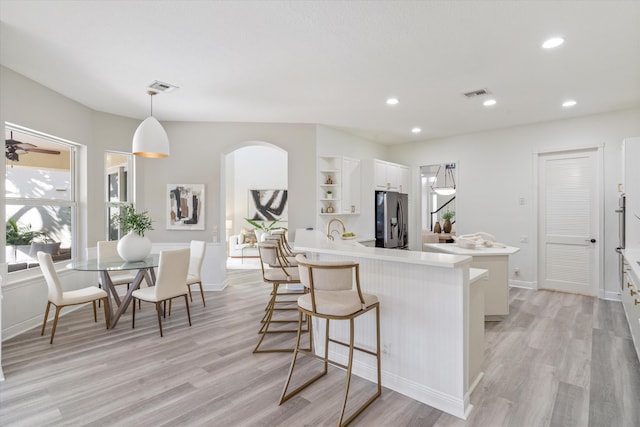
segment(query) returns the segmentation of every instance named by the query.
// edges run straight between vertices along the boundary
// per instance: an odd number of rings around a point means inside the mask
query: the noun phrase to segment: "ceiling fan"
[[[19,162],[19,155],[27,154],[30,152],[41,153],[46,154],[59,155],[61,151],[38,148],[35,144],[21,142],[13,139],[13,133],[11,130],[10,139],[6,139],[5,146],[5,155],[8,160],[16,162]]]

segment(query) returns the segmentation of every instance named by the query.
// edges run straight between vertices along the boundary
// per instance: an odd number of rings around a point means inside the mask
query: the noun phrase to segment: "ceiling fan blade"
[[[7,140],[6,142],[6,146],[12,146],[21,149],[37,148],[37,146],[33,144],[29,143],[20,142],[15,140]]]
[[[32,152],[46,154],[51,154],[58,155],[62,152],[59,151],[46,149],[36,148],[31,148],[27,147],[22,149],[28,152]]]

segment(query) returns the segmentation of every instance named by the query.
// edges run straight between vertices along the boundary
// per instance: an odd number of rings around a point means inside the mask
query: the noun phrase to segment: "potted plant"
[[[149,254],[151,250],[151,240],[144,236],[146,231],[153,230],[152,225],[152,220],[147,211],[140,212],[136,211],[134,205],[127,205],[122,208],[120,213],[114,217],[115,222],[120,226],[125,234],[118,243],[118,254],[125,260],[131,262],[140,261],[146,258]]]
[[[332,199],[333,197],[332,191],[330,190],[328,191],[326,191],[326,198],[328,199]]]
[[[450,233],[452,228],[451,220],[452,220],[455,215],[455,211],[446,211],[442,216],[443,220],[444,218],[443,231],[446,233]]]
[[[273,230],[287,230],[287,227],[277,226],[276,225],[280,220],[275,220],[268,224],[264,221],[259,222],[248,218],[244,219],[255,228],[256,237],[258,242],[262,241],[262,234],[269,233]]]
[[[6,253],[6,262],[15,262],[17,258],[17,251],[19,250],[29,255],[30,249],[30,245],[35,238],[39,237],[44,234],[41,232],[31,230],[31,225],[22,226],[18,225],[17,221],[13,219],[8,219],[6,226],[6,246],[8,247]]]

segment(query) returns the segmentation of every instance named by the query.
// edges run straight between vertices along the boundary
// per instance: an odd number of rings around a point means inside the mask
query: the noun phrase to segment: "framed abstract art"
[[[168,184],[166,196],[167,198],[167,224],[166,228],[169,230],[204,230],[205,226],[204,222],[205,216],[205,184]]]

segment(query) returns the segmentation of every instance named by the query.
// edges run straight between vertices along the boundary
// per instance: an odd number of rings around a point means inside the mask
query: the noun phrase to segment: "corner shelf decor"
[[[318,161],[318,191],[319,209],[320,215],[330,216],[343,215],[355,215],[360,213],[360,160],[348,158],[340,156],[319,156]]]

